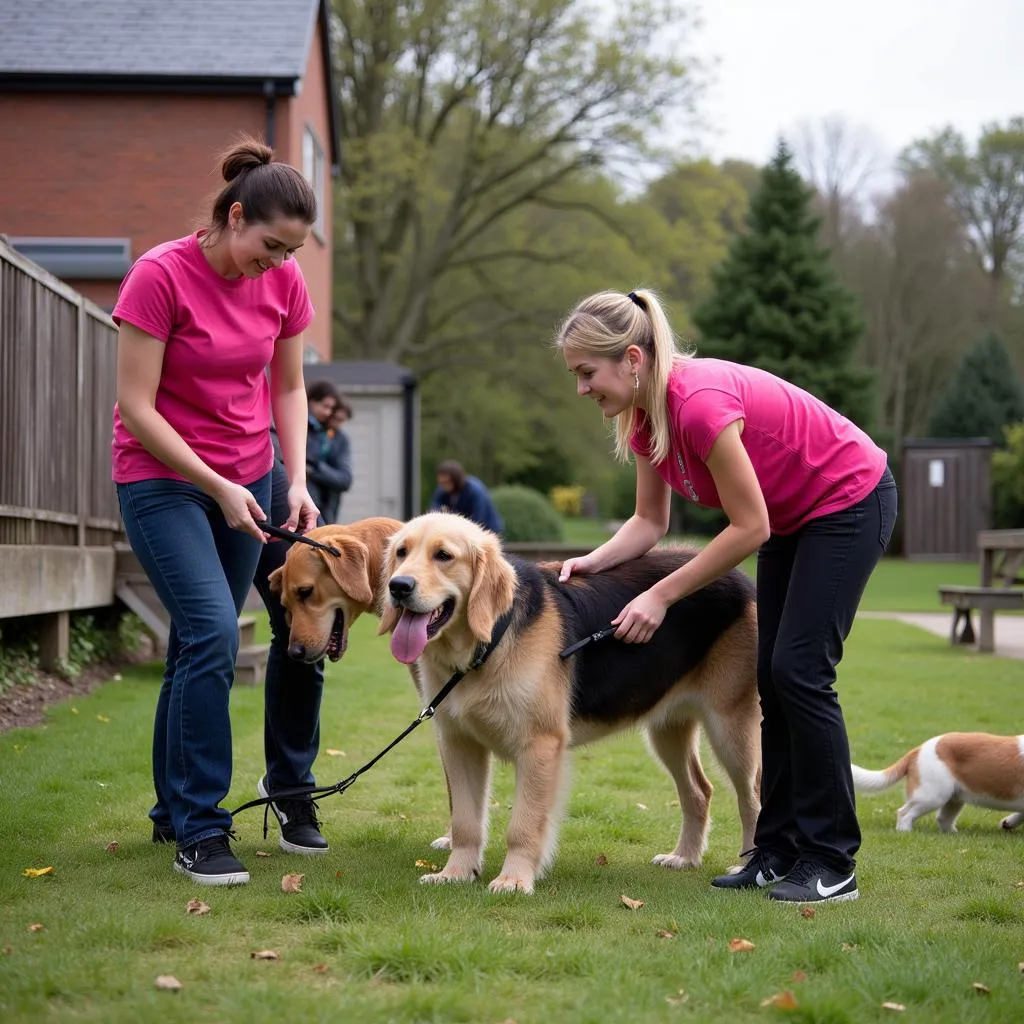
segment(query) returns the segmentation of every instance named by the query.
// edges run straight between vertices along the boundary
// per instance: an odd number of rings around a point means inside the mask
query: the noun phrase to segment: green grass
[[[237,818],[238,852],[253,876],[250,885],[229,890],[199,888],[171,873],[171,852],[148,841],[150,723],[161,673],[151,667],[133,670],[89,696],[53,708],[45,726],[0,735],[0,1020],[14,1021],[240,1021],[551,1022],[794,1021],[839,1024],[885,1020],[979,1022],[1020,1020],[1024,994],[1018,963],[1024,959],[1024,835],[999,831],[999,812],[966,809],[958,836],[938,835],[932,816],[907,835],[893,831],[900,790],[861,801],[860,902],[819,908],[812,920],[753,893],[713,893],[709,878],[735,860],[739,829],[730,789],[710,757],[704,758],[716,787],[710,849],[700,870],[671,874],[648,863],[674,843],[679,814],[670,783],[636,736],[620,736],[575,753],[571,796],[555,866],[532,897],[490,896],[484,886],[420,887],[417,860],[443,861],[428,843],[445,829],[446,795],[428,723],[344,794],[321,804],[332,853],[319,861],[287,856],[261,837],[261,814],[250,810]],[[896,622],[863,620],[851,636],[839,683],[856,760],[880,768],[929,735],[949,729],[1017,730],[1022,665],[949,648],[945,641]],[[318,778],[327,784],[345,776],[397,734],[419,710],[409,680],[369,621],[361,620],[344,661],[329,671]],[[262,768],[262,690],[238,688],[233,695],[235,782],[228,806],[248,800]],[[510,770],[496,770],[487,879],[500,867],[511,791]],[[800,1008],[787,1015],[759,1003],[785,988],[793,990]],[[281,893],[280,876],[293,870],[306,874],[300,895]],[[185,916],[185,903],[196,895],[213,907],[206,917]],[[178,994],[156,991],[153,980],[168,973],[184,985]],[[281,954],[277,962],[255,962],[249,953],[267,948]],[[751,940],[754,952],[729,953],[734,936]],[[52,877],[24,878],[23,869],[53,865]],[[636,912],[619,905],[621,894],[645,901]],[[879,1008],[887,999],[907,1006],[903,1016]],[[901,593],[898,573],[885,591]]]

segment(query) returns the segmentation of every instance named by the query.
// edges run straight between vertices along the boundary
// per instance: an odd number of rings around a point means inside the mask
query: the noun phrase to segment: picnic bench
[[[940,602],[953,607],[950,640],[952,644],[973,644],[976,638],[970,615],[975,608],[979,611],[978,651],[994,652],[994,615],[997,610],[1024,609],[1024,576],[1021,569],[1024,564],[1024,529],[1016,530],[986,530],[978,533],[978,543],[981,571],[980,585],[976,587],[945,585],[939,587]]]

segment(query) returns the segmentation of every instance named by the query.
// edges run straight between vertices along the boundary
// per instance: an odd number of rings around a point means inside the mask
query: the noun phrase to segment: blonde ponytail
[[[668,457],[672,443],[667,408],[667,384],[672,368],[690,354],[678,351],[674,334],[656,293],[649,290],[637,290],[628,294],[612,291],[597,293],[581,301],[562,324],[556,336],[555,346],[560,349],[568,348],[596,356],[621,361],[630,345],[640,347],[648,357],[647,387],[643,404],[646,410],[651,442],[650,459],[656,464]],[[621,461],[629,461],[631,451],[629,441],[638,424],[639,410],[633,405],[615,418],[615,455]]]

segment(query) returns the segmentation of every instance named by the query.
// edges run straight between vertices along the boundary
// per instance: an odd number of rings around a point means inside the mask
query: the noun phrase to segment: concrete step
[[[264,683],[269,650],[269,645],[252,644],[240,648],[236,657],[235,668],[235,684],[258,686]]]

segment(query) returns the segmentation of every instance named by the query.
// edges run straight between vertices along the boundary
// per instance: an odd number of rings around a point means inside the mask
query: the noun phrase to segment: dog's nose
[[[416,582],[412,577],[406,576],[396,576],[391,578],[388,585],[391,596],[396,599],[406,598],[411,595],[416,586]]]
[[[305,658],[306,650],[304,645],[298,642],[291,642],[288,647],[287,652],[290,658],[299,661],[303,661]]]

